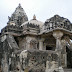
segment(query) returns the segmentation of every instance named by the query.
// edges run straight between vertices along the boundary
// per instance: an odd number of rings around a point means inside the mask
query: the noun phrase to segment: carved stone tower
[[[20,3],[19,5],[16,9],[14,13],[13,13],[11,17],[7,17],[9,18],[9,20],[8,24],[13,24],[14,26],[14,24],[18,26],[19,26],[23,23],[29,20],[28,19],[28,18],[25,12],[21,6]]]

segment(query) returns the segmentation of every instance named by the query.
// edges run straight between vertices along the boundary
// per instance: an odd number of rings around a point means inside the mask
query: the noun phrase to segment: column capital
[[[55,31],[54,30],[53,35],[55,38],[56,39],[61,39],[62,35],[63,37],[63,32],[59,31]]]

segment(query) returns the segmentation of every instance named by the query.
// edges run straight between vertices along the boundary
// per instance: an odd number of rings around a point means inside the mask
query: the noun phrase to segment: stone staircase
[[[64,69],[64,72],[72,72],[72,69]]]

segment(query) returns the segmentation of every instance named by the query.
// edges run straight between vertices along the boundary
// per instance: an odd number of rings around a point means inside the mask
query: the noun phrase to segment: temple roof
[[[28,18],[24,10],[21,6],[20,3],[19,5],[11,16],[10,18],[9,16],[9,22],[12,21],[14,21],[16,25],[20,25],[19,26],[26,21],[28,21]]]
[[[31,19],[31,20],[26,22],[21,25],[22,26],[27,25],[25,24],[30,24],[39,25],[41,28],[44,23],[40,21],[37,20],[35,15],[34,14],[33,19]]]
[[[72,23],[66,18],[62,17],[58,15],[55,15],[49,19],[46,20],[43,26],[42,32],[43,31],[42,33],[49,32],[55,30],[61,30],[65,31],[72,32]]]
[[[53,23],[62,22],[60,23],[64,22],[62,23],[67,22],[70,24],[72,23],[66,18],[62,17],[59,16],[59,15],[55,15],[49,19],[48,19],[44,22],[55,22]]]

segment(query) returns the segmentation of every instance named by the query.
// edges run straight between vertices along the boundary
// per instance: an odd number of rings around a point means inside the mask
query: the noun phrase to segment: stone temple
[[[12,17],[8,17],[9,19],[8,23],[7,24],[1,31],[0,36],[0,72],[72,72],[72,23],[66,18],[58,16],[60,15],[55,15],[49,19],[47,19],[44,23],[40,21],[38,21],[35,15],[32,17],[34,18],[29,21],[27,16],[25,12],[21,6],[20,3],[19,5],[11,16]]]

